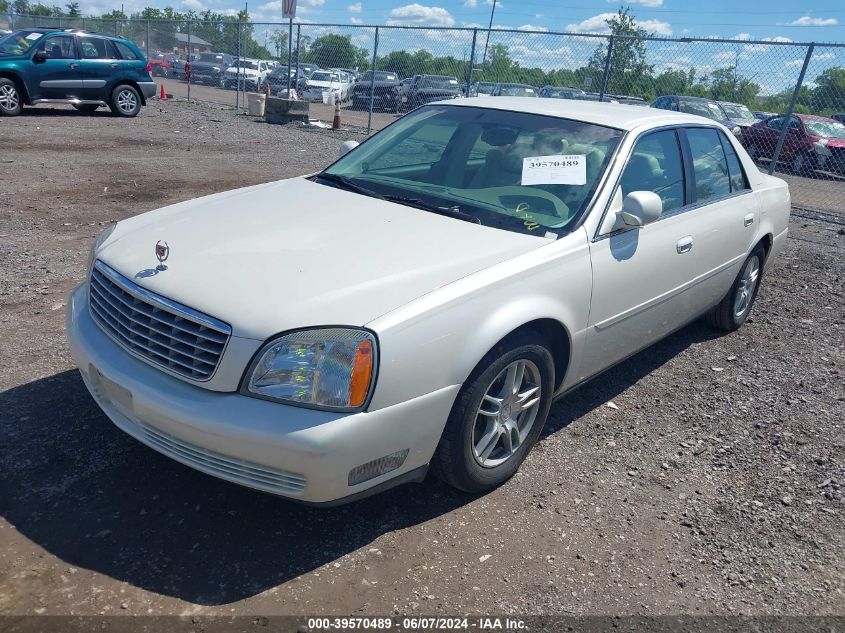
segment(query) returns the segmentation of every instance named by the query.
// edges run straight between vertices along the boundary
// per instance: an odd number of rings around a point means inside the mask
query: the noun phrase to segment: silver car
[[[420,107],[356,147],[348,141],[339,160],[320,173],[208,196],[121,221],[96,239],[87,278],[68,301],[70,347],[91,394],[114,423],[141,442],[183,463],[220,478],[306,502],[336,504],[425,476],[430,469],[459,489],[479,492],[501,484],[513,475],[539,437],[553,401],[613,365],[702,315],[716,328],[735,331],[748,319],[764,273],[786,241],[790,199],[785,182],[760,172],[728,129],[710,119],[662,110],[583,101],[499,97],[458,99]]]

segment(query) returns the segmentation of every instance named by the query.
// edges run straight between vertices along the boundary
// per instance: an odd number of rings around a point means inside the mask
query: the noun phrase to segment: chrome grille
[[[146,361],[188,378],[198,381],[208,381],[216,370],[231,333],[231,326],[153,293],[132,282],[98,260],[92,270],[89,287],[89,304],[92,317],[104,331],[127,350]]]
[[[271,492],[282,493],[300,493],[305,489],[306,479],[301,475],[231,458],[188,443],[141,423],[140,427],[144,439],[148,445],[173,458],[199,470],[233,482]]]

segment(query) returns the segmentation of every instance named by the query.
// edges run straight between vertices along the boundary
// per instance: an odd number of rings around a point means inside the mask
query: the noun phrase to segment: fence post
[[[815,43],[811,43],[808,48],[798,79],[790,101],[771,162],[768,171],[769,175],[773,174],[774,170],[779,159],[788,129],[789,125],[803,82],[815,45]]]
[[[242,53],[241,48],[241,23],[237,22],[237,63],[238,65],[236,75],[236,101],[235,108],[237,113],[240,107],[240,94],[241,62]]]
[[[614,41],[614,36],[609,36],[607,53],[601,86],[599,96],[599,101],[602,101],[607,88],[607,86],[611,64]]]
[[[374,90],[375,74],[377,55],[379,40],[379,28],[377,25],[375,28],[374,45],[371,68],[370,95],[368,114],[367,135],[371,134],[373,108],[374,106]]]
[[[146,56],[149,61],[150,55],[150,23],[148,19],[146,22]]]
[[[297,81],[297,85],[301,79],[298,74],[300,66],[300,49],[301,27],[301,23],[297,23],[297,32],[296,55]],[[298,90],[298,85],[296,87]]]
[[[470,55],[466,78],[467,86],[467,97],[471,96],[471,89],[475,55],[477,38],[478,29],[474,28]]]
[[[189,20],[187,25],[188,31],[187,35],[188,35],[187,49],[186,63],[190,65],[191,61],[191,21]],[[192,73],[187,76],[187,98],[190,102],[191,92],[191,79]]]

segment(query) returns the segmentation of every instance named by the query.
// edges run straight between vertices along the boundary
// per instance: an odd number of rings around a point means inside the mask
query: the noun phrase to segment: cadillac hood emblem
[[[169,258],[170,248],[168,244],[164,240],[159,240],[155,246],[155,254],[159,262],[157,269],[161,271],[168,269],[163,263]]]

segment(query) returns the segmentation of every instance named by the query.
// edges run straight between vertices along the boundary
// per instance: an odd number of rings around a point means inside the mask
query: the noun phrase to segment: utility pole
[[[492,27],[496,5],[497,0],[493,0],[491,11],[490,18],[486,40],[482,62],[482,67],[486,60],[487,50],[489,45],[490,33]]]

